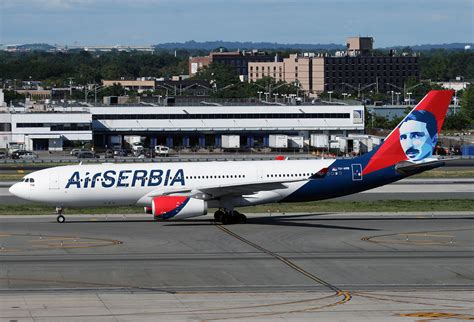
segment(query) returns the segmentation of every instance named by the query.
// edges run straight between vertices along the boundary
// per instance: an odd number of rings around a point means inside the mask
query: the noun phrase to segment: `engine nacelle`
[[[152,207],[150,206],[145,206],[144,209],[145,214],[152,214]]]
[[[152,213],[155,217],[159,217],[165,219],[181,219],[202,216],[207,214],[207,202],[203,200],[193,198],[185,196],[160,196],[152,199]]]

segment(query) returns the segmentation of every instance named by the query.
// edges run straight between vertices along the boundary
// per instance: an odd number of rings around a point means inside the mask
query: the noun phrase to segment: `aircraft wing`
[[[284,189],[288,187],[288,183],[302,181],[302,178],[297,179],[271,182],[257,182],[241,184],[237,183],[233,184],[222,184],[218,185],[197,187],[193,189],[167,188],[154,190],[142,198],[152,198],[157,196],[172,195],[183,195],[195,197],[199,199],[208,200],[216,199],[225,196],[235,196],[250,195],[262,191],[267,191],[280,189]]]

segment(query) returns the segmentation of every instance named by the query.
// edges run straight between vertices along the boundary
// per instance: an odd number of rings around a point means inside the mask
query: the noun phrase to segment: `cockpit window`
[[[35,182],[33,178],[30,178],[30,183],[34,183]]]

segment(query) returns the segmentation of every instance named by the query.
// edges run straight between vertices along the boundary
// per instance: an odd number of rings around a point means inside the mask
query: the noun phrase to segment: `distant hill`
[[[291,50],[314,51],[325,51],[346,50],[345,45],[332,43],[326,44],[287,44],[267,42],[241,42],[219,41],[211,41],[199,42],[193,40],[184,42],[172,42],[153,45],[158,49],[168,50],[183,49],[209,51],[222,47],[230,50],[245,49],[250,50],[254,49],[261,50]],[[471,43],[448,43],[446,44],[426,44],[409,46],[414,51],[427,51],[435,49],[458,50],[463,50],[466,45],[471,45],[474,51],[474,45]],[[32,44],[8,45],[6,44],[0,45],[0,49],[4,50],[8,47],[14,46],[20,51],[53,51],[63,49],[55,46],[44,43],[34,43]],[[376,49],[400,49],[408,46],[390,46]]]
[[[421,45],[409,46],[415,51],[423,51],[435,49],[460,50],[459,49],[465,50],[464,49],[466,45],[474,46],[472,44],[472,43],[450,43],[446,44],[427,44]]]
[[[275,50],[282,49],[305,50],[326,50],[330,51],[347,49],[344,45],[334,44],[335,43],[323,44],[286,44],[266,42],[239,42],[217,41],[198,42],[191,40],[192,41],[180,42],[164,43],[155,45],[156,48],[170,50],[178,49],[201,50],[210,51],[221,47],[226,48],[229,50],[246,49]],[[435,49],[458,50],[463,50],[466,45],[473,45],[469,43],[448,43],[446,44],[426,44],[410,46],[414,51],[426,51]],[[380,49],[399,49],[407,46],[389,46],[391,47],[379,48]]]
[[[32,44],[27,44],[17,45],[16,48],[21,51],[51,51],[56,49],[56,47],[45,43],[34,43]]]
[[[246,49],[257,49],[262,50],[266,49],[271,50],[285,49],[302,50],[343,50],[345,46],[332,43],[330,44],[285,44],[266,42],[239,42],[217,41],[196,42],[192,40],[182,43],[176,42],[159,44],[155,45],[156,48],[169,50],[178,49],[203,50],[210,51],[222,47],[229,50]]]

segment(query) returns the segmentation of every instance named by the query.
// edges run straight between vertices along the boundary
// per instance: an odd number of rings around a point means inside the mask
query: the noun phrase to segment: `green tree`
[[[232,67],[227,65],[216,63],[211,63],[208,67],[201,70],[193,77],[194,79],[205,80],[209,81],[210,87],[214,88],[217,91],[221,90],[229,86],[234,85],[240,82],[239,76],[236,70]]]
[[[8,104],[10,104],[11,101],[19,100],[23,100],[25,99],[25,95],[17,93],[16,91],[10,90],[5,90],[4,93],[4,101]]]
[[[471,128],[473,126],[474,118],[474,85],[469,85],[464,92],[462,97],[461,108],[462,113],[469,119]]]
[[[462,130],[467,129],[470,125],[471,122],[468,117],[467,117],[462,113],[455,113],[457,114],[449,115],[447,116],[443,127],[444,130]]]
[[[109,96],[120,96],[125,95],[125,89],[119,84],[114,83],[113,85],[106,88],[98,93],[99,98],[100,97]]]

